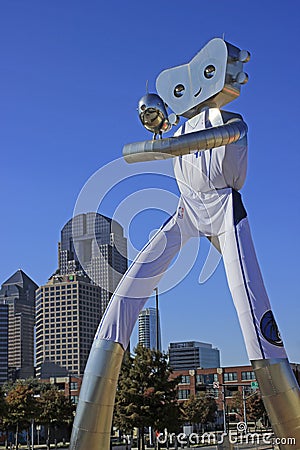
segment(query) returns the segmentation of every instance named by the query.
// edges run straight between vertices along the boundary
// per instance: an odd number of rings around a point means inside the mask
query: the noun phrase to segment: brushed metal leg
[[[296,444],[286,444],[280,447],[286,450],[292,450],[300,449],[300,393],[298,384],[288,360],[279,358],[277,359],[264,359],[251,361],[259,386],[264,404],[276,438],[295,438]]]
[[[73,428],[69,450],[110,450],[110,436],[115,397],[119,373],[124,353],[123,347],[118,343],[105,340],[95,340],[92,347],[85,371],[75,418]]]

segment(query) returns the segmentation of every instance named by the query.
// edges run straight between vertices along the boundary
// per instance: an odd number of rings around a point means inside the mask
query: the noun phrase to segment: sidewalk
[[[249,450],[253,449],[258,450],[279,450],[277,446],[264,445],[240,444],[226,444],[224,443],[219,445],[202,445],[190,447],[182,447],[178,446],[176,450],[194,450],[198,449],[209,450]],[[137,447],[128,447],[125,445],[120,445],[118,446],[113,446],[111,450],[138,450]],[[68,445],[58,444],[57,445],[51,444],[51,450],[68,450]],[[47,447],[45,443],[40,445],[35,445],[33,450],[46,450]],[[28,450],[28,446],[23,444],[24,445],[19,445],[19,450]],[[146,446],[145,450],[157,450],[153,447],[150,447]],[[167,447],[161,445],[159,450],[167,450]],[[0,450],[6,450],[5,446],[0,445]],[[168,450],[172,450],[176,447],[172,446],[169,446]],[[10,450],[10,445],[8,446],[8,450]],[[15,447],[11,447],[13,449]]]

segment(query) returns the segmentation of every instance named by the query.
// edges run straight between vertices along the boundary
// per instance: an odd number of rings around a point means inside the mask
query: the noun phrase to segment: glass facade
[[[127,241],[123,234],[123,228],[116,222],[111,219],[97,213],[89,213],[76,216],[68,221],[61,231],[61,240],[59,244],[59,274],[69,274],[77,271],[81,271],[87,275],[96,284],[102,288],[101,295],[101,314],[103,314],[106,308],[112,294],[116,288],[120,280],[127,269]]]
[[[169,360],[171,367],[175,370],[187,369],[208,368],[220,367],[220,354],[218,349],[213,348],[211,344],[194,341],[189,341],[187,342],[182,342],[170,343],[169,348]]]
[[[40,287],[37,293],[36,313],[37,321],[36,329],[37,367],[37,375],[42,376],[44,372],[49,374],[50,370],[58,374],[63,368],[66,374],[82,375],[84,370],[97,327],[113,292],[127,268],[127,241],[123,234],[123,228],[115,221],[97,213],[87,213],[78,215],[69,220],[61,231],[61,240],[58,245],[58,256],[59,268],[46,285]]]
[[[8,380],[8,305],[4,303],[0,304],[0,386]]]
[[[37,374],[40,378],[42,371],[43,362],[53,362],[59,367],[65,368],[68,373],[79,375],[83,373],[93,339],[101,317],[101,305],[100,301],[101,289],[92,283],[86,275],[70,274],[68,275],[54,275],[45,286],[40,287],[37,292],[36,311],[36,346]]]
[[[22,270],[17,270],[8,280],[3,283],[0,291],[1,321],[0,327],[2,336],[4,340],[1,344],[0,357],[3,365],[5,358],[5,349],[7,345],[8,373],[8,379],[23,378],[28,378],[34,376],[34,337],[35,315],[35,292],[38,287]],[[8,339],[8,346],[5,342],[6,334]]]
[[[158,347],[157,344],[157,325],[156,327],[157,321],[157,315],[156,308],[146,308],[140,312],[138,320],[138,325],[139,343],[147,348],[152,349],[157,349],[161,350],[161,339],[160,322],[158,316]]]

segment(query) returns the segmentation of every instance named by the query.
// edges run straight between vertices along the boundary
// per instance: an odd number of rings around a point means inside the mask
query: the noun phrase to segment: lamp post
[[[155,290],[155,294],[156,308],[156,350],[159,351],[159,308],[158,310],[159,304],[159,300],[158,287],[157,287],[153,290]]]
[[[247,421],[246,404],[246,398],[245,391],[245,387],[243,384],[242,389],[242,396],[243,406],[243,410],[244,422],[247,428]]]
[[[37,436],[37,444],[39,448],[40,442],[40,434],[41,426],[39,423],[37,426],[36,424]]]
[[[155,295],[156,313],[156,351],[159,351],[159,298],[158,287],[156,287],[155,289],[154,287]],[[152,435],[152,427],[149,427],[149,438],[150,444],[152,447],[153,442]],[[157,445],[158,447],[158,443],[156,439],[155,445],[155,449]]]
[[[31,442],[32,450],[34,450],[34,419],[32,419],[31,422]]]
[[[222,384],[222,394],[223,400],[222,398],[223,408],[223,420],[224,434],[227,434],[227,422],[226,405],[226,394],[225,389],[226,389],[224,384]]]

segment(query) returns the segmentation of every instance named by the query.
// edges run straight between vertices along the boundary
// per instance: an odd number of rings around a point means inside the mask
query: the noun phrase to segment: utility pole
[[[31,422],[31,442],[32,450],[34,450],[34,419],[32,419]]]
[[[243,406],[243,410],[244,422],[247,427],[247,422],[246,405],[246,400],[245,391],[245,387],[243,384],[242,389],[242,394]]]
[[[156,350],[159,351],[159,300],[158,287],[157,287],[153,290],[155,290],[156,310]]]
[[[225,386],[224,384],[220,385],[222,386],[223,406],[223,418],[224,434],[227,434],[227,422],[226,405],[226,397]]]

